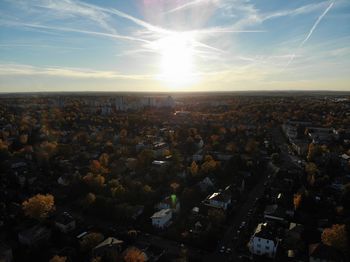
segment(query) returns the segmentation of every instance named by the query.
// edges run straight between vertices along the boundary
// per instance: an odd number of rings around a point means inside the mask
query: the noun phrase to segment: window
[[[269,243],[269,240],[267,240],[267,243]]]
[[[259,243],[260,242],[260,238],[258,238]]]
[[[269,250],[269,246],[264,247],[267,249],[265,250]]]
[[[259,244],[257,244],[257,247],[260,248],[262,246]]]

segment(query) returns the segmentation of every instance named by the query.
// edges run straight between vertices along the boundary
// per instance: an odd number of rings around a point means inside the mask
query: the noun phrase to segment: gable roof
[[[163,209],[155,213],[151,216],[152,219],[165,217],[166,216],[170,213],[169,212],[171,213],[171,209]]]
[[[122,240],[118,240],[118,239],[111,237],[109,237],[104,240],[104,241],[97,245],[94,249],[96,249],[107,246],[114,246],[122,244],[123,242]]]

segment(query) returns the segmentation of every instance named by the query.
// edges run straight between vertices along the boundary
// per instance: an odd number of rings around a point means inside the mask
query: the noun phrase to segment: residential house
[[[162,229],[170,225],[172,217],[172,210],[170,209],[163,209],[159,211],[154,213],[151,217],[152,221],[152,224],[154,227]]]
[[[37,245],[46,241],[50,239],[51,234],[51,230],[44,226],[38,225],[37,225],[18,233],[18,239],[21,244],[30,246]]]
[[[197,184],[202,192],[206,192],[210,189],[214,188],[214,184],[210,178],[209,177],[205,177],[202,181],[198,182],[198,184]]]
[[[308,132],[308,135],[312,140],[313,143],[320,144],[327,144],[333,140],[334,138],[333,129],[331,128],[312,127],[311,127],[309,127],[307,128]]]
[[[280,240],[277,237],[277,235],[275,227],[268,223],[260,223],[256,228],[254,233],[249,243],[249,248],[251,253],[259,256],[264,255],[273,258],[275,257]]]
[[[294,151],[300,156],[305,156],[307,154],[308,150],[308,142],[302,139],[290,139],[290,142]]]
[[[162,201],[157,204],[155,208],[159,210],[166,209],[171,209],[173,213],[176,213],[180,211],[180,203],[176,195],[173,195],[165,197]]]
[[[75,220],[69,213],[65,212],[64,212],[58,216],[55,222],[56,227],[58,227],[61,232],[66,233],[67,233],[75,229],[76,225],[76,221]]]
[[[162,142],[157,142],[153,144],[153,149],[155,152],[156,157],[160,157],[164,156],[165,152],[170,149],[169,148],[169,147],[166,143]]]
[[[164,168],[168,166],[169,164],[169,162],[167,161],[158,160],[154,160],[153,162],[152,160],[152,166],[156,168]]]
[[[221,208],[225,210],[227,210],[231,203],[232,194],[231,193],[230,186],[229,186],[223,191],[216,192],[208,196],[202,203],[207,206],[217,208]]]
[[[285,221],[286,217],[286,209],[276,204],[271,204],[273,205],[267,205],[264,212],[264,218],[267,220],[281,222]]]
[[[122,249],[122,245],[124,242],[115,238],[111,237],[109,237],[107,238],[95,247],[94,247],[92,251],[93,257],[100,257],[102,258],[109,255],[114,254],[116,255],[120,253]]]

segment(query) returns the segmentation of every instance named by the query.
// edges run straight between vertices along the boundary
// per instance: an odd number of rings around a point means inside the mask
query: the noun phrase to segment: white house
[[[279,242],[279,241],[276,237],[273,226],[272,228],[268,223],[260,223],[256,228],[256,229],[249,243],[249,248],[251,253],[257,255],[265,255],[271,258],[275,257],[275,256]]]
[[[152,224],[154,227],[161,228],[161,229],[166,227],[171,223],[172,215],[172,210],[170,209],[163,209],[155,213],[151,216],[152,222]]]
[[[221,208],[225,210],[231,205],[231,201],[232,195],[230,191],[230,187],[228,187],[223,191],[216,192],[208,196],[203,202],[203,204],[212,207],[217,208]]]

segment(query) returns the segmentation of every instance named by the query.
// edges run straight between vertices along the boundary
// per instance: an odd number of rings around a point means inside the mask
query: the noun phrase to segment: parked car
[[[246,226],[246,222],[245,221],[241,221],[243,222],[241,223],[239,228],[242,229]]]

